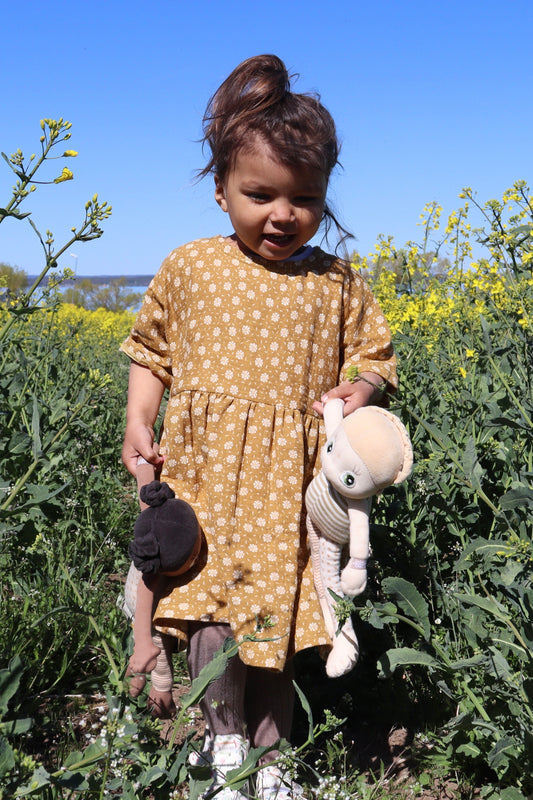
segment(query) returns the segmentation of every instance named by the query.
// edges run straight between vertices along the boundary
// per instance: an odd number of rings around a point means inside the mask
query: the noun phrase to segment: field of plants
[[[284,761],[305,787],[307,800],[401,800],[408,798],[533,799],[533,198],[525,182],[518,182],[498,200],[481,201],[470,188],[462,191],[463,206],[444,222],[435,203],[422,212],[420,241],[400,248],[383,236],[371,257],[354,256],[354,267],[368,276],[391,324],[401,366],[401,387],[391,406],[408,427],[415,451],[415,471],[406,483],[386,491],[373,511],[371,564],[367,592],[354,602],[353,613],[362,651],[354,673],[334,681],[327,679],[318,654],[301,653],[296,668],[299,703],[291,746],[285,743]],[[36,301],[36,284],[17,296],[3,297],[0,315],[0,799],[67,800],[197,798],[206,782],[201,770],[189,767],[188,754],[196,745],[196,702],[233,652],[221,652],[196,683],[189,687],[181,654],[175,656],[176,679],[181,688],[178,716],[170,724],[151,718],[144,696],[131,700],[124,677],[132,636],[117,602],[128,567],[127,548],[137,511],[134,485],[120,463],[128,365],[117,349],[133,320],[128,312],[89,311],[63,303],[54,285],[61,281],[60,258],[72,244],[98,237],[111,210],[95,196],[86,204],[82,222],[61,245],[36,229],[25,205],[35,185],[35,174],[70,138],[69,123],[43,120],[40,155],[26,160],[20,151],[4,159],[17,177],[12,197],[0,211],[0,221],[30,226],[43,245],[43,273],[54,277],[44,297]],[[257,750],[233,778],[234,785],[256,769]],[[52,184],[72,178],[66,166]]]

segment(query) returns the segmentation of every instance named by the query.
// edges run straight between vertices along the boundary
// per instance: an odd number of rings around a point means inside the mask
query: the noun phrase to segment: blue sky
[[[463,186],[472,186],[482,201],[497,197],[517,179],[533,182],[531,134],[533,126],[531,47],[533,4],[530,0],[424,0],[341,0],[328,4],[314,0],[269,0],[268,4],[237,0],[150,0],[97,0],[93,2],[25,0],[1,3],[0,149],[9,154],[19,147],[28,155],[38,150],[39,119],[63,117],[73,123],[70,146],[80,154],[69,162],[76,180],[36,191],[30,201],[34,221],[41,230],[51,229],[60,243],[83,215],[84,204],[95,192],[114,207],[101,240],[72,248],[77,258],[64,257],[61,266],[77,266],[78,275],[153,273],[170,249],[197,237],[230,232],[229,221],[214,202],[212,180],[193,183],[194,171],[205,163],[199,143],[202,115],[209,96],[240,61],[257,53],[276,52],[299,77],[297,91],[318,91],[336,120],[342,143],[342,170],[332,179],[330,196],[342,219],[358,240],[352,245],[365,255],[373,248],[378,233],[393,234],[397,245],[420,238],[419,216],[426,202],[438,200],[447,214],[462,204],[457,197]],[[0,260],[36,274],[42,264],[41,248],[27,224],[7,219],[0,227]],[[0,164],[0,206],[9,201],[12,176],[3,160]],[[52,162],[48,175],[54,178],[58,162]]]

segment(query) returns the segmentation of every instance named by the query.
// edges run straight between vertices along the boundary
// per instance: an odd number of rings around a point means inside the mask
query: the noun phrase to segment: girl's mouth
[[[294,234],[277,234],[274,233],[270,234],[264,234],[264,240],[270,244],[282,248],[291,245],[293,242],[295,237]]]

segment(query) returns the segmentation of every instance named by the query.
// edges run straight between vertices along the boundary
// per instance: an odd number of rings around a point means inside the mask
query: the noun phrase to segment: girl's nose
[[[295,218],[293,207],[289,201],[279,197],[272,205],[270,216],[271,221],[279,224],[292,222]]]

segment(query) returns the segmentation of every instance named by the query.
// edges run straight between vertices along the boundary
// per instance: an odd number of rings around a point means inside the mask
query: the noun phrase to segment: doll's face
[[[372,496],[375,492],[375,484],[364,462],[353,450],[343,427],[339,426],[328,440],[322,450],[321,455],[321,461],[322,469],[328,481],[342,496],[360,499]]]

